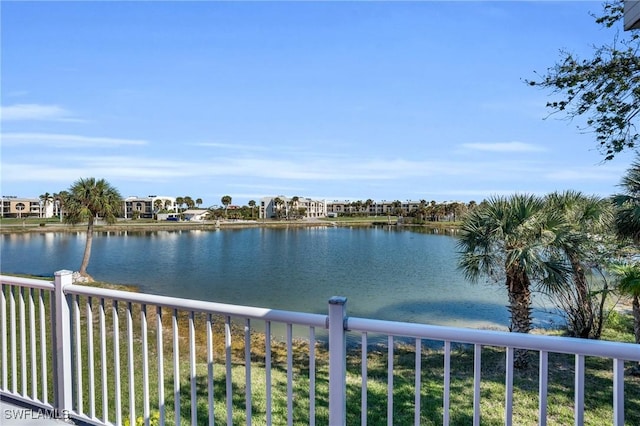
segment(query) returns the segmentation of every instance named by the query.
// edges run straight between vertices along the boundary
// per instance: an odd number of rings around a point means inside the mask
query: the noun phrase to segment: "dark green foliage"
[[[635,149],[638,141],[636,126],[640,109],[640,59],[637,52],[640,47],[640,33],[631,30],[626,37],[616,36],[610,44],[594,47],[593,57],[584,60],[567,51],[561,51],[561,56],[557,63],[546,71],[539,80],[527,80],[528,85],[551,89],[553,94],[561,95],[560,100],[548,101],[547,106],[555,113],[565,114],[569,119],[585,115],[587,127],[595,133],[598,145],[607,160],[612,159],[618,153],[626,149]],[[596,22],[607,27],[621,26],[623,14],[623,1],[617,0],[605,4],[602,17],[597,17]]]

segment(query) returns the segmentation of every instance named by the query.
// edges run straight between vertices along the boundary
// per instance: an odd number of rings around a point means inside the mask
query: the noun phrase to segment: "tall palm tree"
[[[82,261],[79,272],[82,275],[91,279],[87,273],[87,269],[91,253],[94,224],[96,218],[101,217],[108,223],[114,223],[122,208],[122,198],[118,190],[103,179],[97,180],[94,178],[81,178],[74,183],[69,189],[69,195],[66,200],[66,206],[67,214],[64,219],[66,223],[75,224],[87,221],[87,229],[86,242]]]
[[[529,195],[514,195],[508,198],[502,197],[491,198],[485,206],[474,209],[463,219],[458,246],[460,252],[459,267],[468,279],[476,283],[483,275],[496,281],[503,279],[507,290],[511,317],[510,332],[528,333],[531,329],[531,297],[532,283],[551,284],[564,281],[566,277],[566,270],[552,255],[552,248],[562,227],[560,218],[545,211],[545,203],[540,197]],[[519,368],[527,367],[528,363],[528,354],[519,349],[515,354],[514,364]]]
[[[251,206],[251,217],[253,220],[254,216],[254,209],[256,205],[256,201],[254,200],[249,200],[248,205],[250,208]]]
[[[200,198],[197,198],[195,201],[196,206],[199,208],[200,206],[203,202],[204,201]]]
[[[640,243],[640,158],[632,163],[630,168],[623,177],[620,185],[624,190],[623,194],[614,195],[613,202],[617,208],[615,220],[617,233],[621,237],[626,238],[630,238],[636,243]]]
[[[571,267],[572,285],[561,290],[560,300],[565,301],[563,308],[568,317],[570,327],[575,335],[582,338],[599,337],[603,317],[596,311],[597,307],[593,298],[587,277],[587,271],[600,262],[597,258],[598,248],[610,233],[613,219],[613,211],[608,200],[595,196],[587,196],[578,191],[569,190],[561,193],[555,192],[546,196],[547,208],[564,216],[569,233],[560,249],[564,254]],[[606,293],[601,293],[601,297],[606,297]]]
[[[221,199],[221,203],[224,205],[225,209],[225,219],[227,216],[227,210],[232,201],[232,197],[228,195],[224,195]]]

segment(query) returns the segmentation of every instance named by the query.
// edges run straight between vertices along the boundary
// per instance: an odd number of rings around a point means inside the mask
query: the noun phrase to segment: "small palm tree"
[[[613,202],[617,209],[615,221],[618,235],[623,238],[630,238],[636,243],[640,243],[640,160],[635,160],[623,178],[620,185],[624,190],[623,194],[614,195]]]
[[[225,219],[227,216],[227,210],[232,201],[232,197],[228,195],[224,195],[221,199],[221,203],[224,205],[225,209]]]
[[[279,219],[281,216],[281,206],[285,204],[284,200],[282,198],[278,197],[276,197],[273,201],[276,211],[276,217]]]
[[[94,224],[96,218],[101,217],[108,223],[114,223],[122,208],[122,198],[118,190],[103,179],[97,180],[94,178],[81,178],[72,185],[69,189],[69,194],[65,202],[67,213],[64,219],[66,223],[76,224],[87,220],[87,231],[85,248],[82,261],[79,272],[82,275],[91,279],[87,273],[87,269],[91,253]]]
[[[562,290],[561,300],[565,301],[563,308],[567,315],[571,331],[578,337],[585,338],[599,338],[603,317],[597,311],[587,277],[587,271],[598,264],[601,259],[597,259],[598,249],[610,233],[613,222],[613,211],[608,200],[595,196],[587,196],[578,191],[569,190],[561,193],[556,192],[549,194],[546,198],[547,208],[563,215],[569,232],[560,249],[566,257],[571,267],[572,285]],[[601,292],[601,296],[606,298],[606,292]]]
[[[618,276],[620,280],[618,285],[618,289],[621,293],[632,297],[632,309],[634,320],[634,335],[636,343],[640,344],[640,264],[634,262],[633,264],[615,265],[611,268],[612,272]]]
[[[491,198],[485,206],[474,209],[463,219],[458,246],[460,252],[459,267],[468,279],[475,283],[483,275],[496,281],[503,279],[507,290],[511,317],[510,332],[528,333],[532,327],[531,310],[531,298],[532,282],[551,284],[562,282],[566,279],[566,270],[553,255],[553,247],[562,224],[558,217],[547,213],[544,208],[544,201],[539,197],[528,195],[515,195],[508,198],[500,197]],[[515,354],[514,366],[522,369],[528,365],[528,354],[519,349]]]
[[[195,202],[193,200],[190,196],[186,196],[183,198],[183,202],[186,204],[188,209],[190,209],[194,207],[195,206]]]
[[[184,203],[184,198],[182,197],[176,197],[176,204],[178,207],[178,212],[182,211],[182,206]]]
[[[46,216],[46,211],[48,206],[53,200],[53,198],[51,194],[47,192],[43,193],[39,198],[41,202],[40,209],[40,217],[42,218]]]

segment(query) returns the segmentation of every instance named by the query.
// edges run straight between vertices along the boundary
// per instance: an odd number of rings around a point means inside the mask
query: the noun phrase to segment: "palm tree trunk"
[[[81,276],[89,277],[86,271],[88,266],[91,253],[92,243],[94,224],[94,218],[90,215],[88,219],[88,225],[87,230],[86,241],[83,258],[80,268],[79,272]]]
[[[570,254],[569,256],[572,267],[574,282],[578,299],[578,316],[579,320],[574,326],[576,335],[581,338],[589,338],[593,327],[593,309],[583,266],[574,254]]]
[[[532,324],[531,313],[531,299],[530,282],[526,273],[515,266],[511,266],[507,268],[506,286],[508,291],[509,307],[511,318],[510,332],[529,333]],[[514,350],[514,366],[519,369],[527,368],[529,362],[528,351],[521,349]]]

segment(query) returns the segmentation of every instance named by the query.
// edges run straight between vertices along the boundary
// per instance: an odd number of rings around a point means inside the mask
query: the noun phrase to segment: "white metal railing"
[[[640,362],[640,348],[631,344],[447,327],[347,317],[346,298],[336,297],[329,301],[328,316],[225,304],[74,285],[70,271],[58,271],[54,282],[1,275],[0,308],[0,396],[67,415],[72,419],[95,425],[149,424],[154,415],[160,424],[213,425],[215,421],[230,425],[260,423],[315,424],[320,405],[329,407],[318,421],[332,425],[347,424],[347,387],[347,358],[356,352],[347,349],[346,333],[359,333],[361,355],[359,368],[360,406],[359,420],[350,415],[349,423],[380,423],[381,417],[371,418],[372,407],[368,400],[369,378],[368,353],[372,336],[386,335],[386,423],[394,425],[394,388],[396,351],[411,344],[415,362],[413,377],[413,422],[417,425],[423,421],[422,398],[424,348],[439,341],[443,349],[442,424],[450,424],[452,347],[459,344],[473,345],[473,424],[480,425],[482,348],[487,346],[505,348],[504,424],[513,423],[514,350],[523,349],[539,352],[538,424],[547,423],[549,353],[574,354],[574,421],[577,426],[585,421],[585,357],[603,357],[613,360],[612,424],[623,425],[625,416],[624,361]],[[316,356],[321,345],[317,332],[327,333],[328,364]],[[322,381],[328,394],[317,395],[318,380]],[[256,363],[257,352],[265,355]]]

